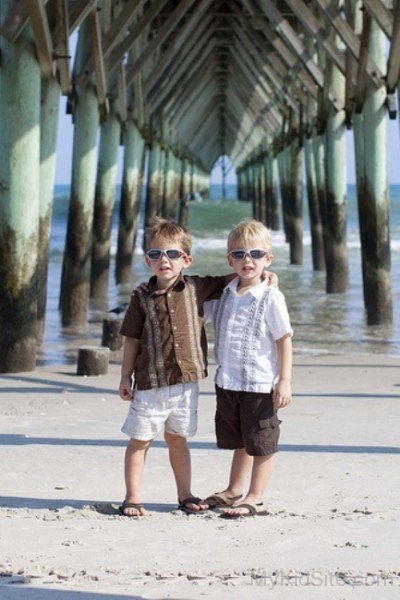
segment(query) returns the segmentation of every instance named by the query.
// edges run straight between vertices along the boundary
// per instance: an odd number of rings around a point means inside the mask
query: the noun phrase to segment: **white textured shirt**
[[[220,299],[206,304],[207,318],[213,322],[215,341],[214,351],[217,367],[215,381],[219,387],[230,390],[269,393],[279,373],[278,351],[276,341],[288,334],[293,334],[284,296],[279,290],[263,282],[251,288],[243,294],[239,295],[237,289],[239,278],[235,278],[226,286]]]

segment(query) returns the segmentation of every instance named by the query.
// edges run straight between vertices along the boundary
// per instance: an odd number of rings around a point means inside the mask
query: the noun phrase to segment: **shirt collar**
[[[254,298],[260,299],[265,292],[267,285],[265,281],[262,282],[250,288],[247,293],[252,294]],[[239,277],[235,277],[225,288],[226,291],[237,293],[237,289],[239,282]]]
[[[158,276],[154,275],[150,277],[148,284],[148,294],[151,295],[159,295],[159,291],[157,287],[157,277]],[[181,272],[177,280],[171,289],[175,291],[179,291],[184,289],[185,285],[185,281],[182,272]]]

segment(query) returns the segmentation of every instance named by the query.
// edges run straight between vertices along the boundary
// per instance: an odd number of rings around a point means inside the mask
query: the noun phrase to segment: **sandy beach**
[[[148,455],[145,473],[143,500],[150,515],[136,520],[120,517],[117,508],[124,495],[123,460],[126,437],[119,431],[128,406],[118,398],[119,367],[116,360],[105,377],[76,377],[74,366],[40,367],[35,372],[0,376],[0,490],[0,599],[97,600],[132,598],[168,598],[192,600],[202,598],[344,599],[398,599],[400,590],[400,360],[384,356],[304,356],[295,356],[293,405],[281,412],[282,435],[276,470],[265,498],[268,516],[227,521],[219,518],[218,511],[188,516],[176,510],[175,488],[163,439],[156,440]],[[213,430],[214,399],[211,367],[209,378],[201,383],[199,432],[192,441],[193,491],[202,497],[223,488],[227,481],[230,452],[216,449]]]

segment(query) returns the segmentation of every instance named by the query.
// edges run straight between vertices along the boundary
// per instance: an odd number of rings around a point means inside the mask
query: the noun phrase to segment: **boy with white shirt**
[[[234,450],[228,487],[224,491],[212,495],[205,500],[209,507],[230,507],[221,516],[228,518],[265,514],[262,498],[271,475],[279,436],[279,421],[276,410],[284,407],[291,402],[292,342],[292,330],[284,297],[278,289],[270,287],[262,280],[262,272],[272,261],[270,237],[268,230],[262,223],[252,220],[247,220],[238,224],[228,235],[228,262],[238,276],[226,286],[220,299],[210,303],[215,336],[215,354],[217,369],[215,378],[217,399],[216,422],[217,447]],[[245,479],[252,466],[250,486],[248,492],[240,502]]]

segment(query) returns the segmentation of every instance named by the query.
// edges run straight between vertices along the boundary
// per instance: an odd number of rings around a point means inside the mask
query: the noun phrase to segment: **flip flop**
[[[208,497],[204,501],[204,503],[208,504],[209,508],[212,509],[219,507],[232,507],[236,501],[241,500],[239,499],[243,496],[241,495],[231,497],[226,494],[226,492],[217,492]]]
[[[188,497],[181,501],[178,497],[178,510],[180,510],[186,513],[187,514],[197,514],[205,512],[205,510],[209,510],[207,509],[202,509],[198,510],[192,509],[187,506],[189,504],[194,504],[198,506],[204,502],[201,498],[197,497]]]
[[[121,515],[130,518],[139,518],[145,516],[140,513],[140,510],[144,508],[143,507],[140,503],[134,503],[126,502],[124,501],[123,503],[118,509]],[[124,510],[128,508],[133,508],[137,510],[138,514],[134,515],[130,515],[125,513]]]
[[[235,519],[243,517],[258,516],[266,516],[269,512],[265,509],[259,509],[256,507],[263,507],[263,502],[256,504],[243,503],[237,505],[233,508],[244,508],[248,510],[248,513],[237,514],[233,514],[225,512],[220,515],[220,518],[229,519]]]

